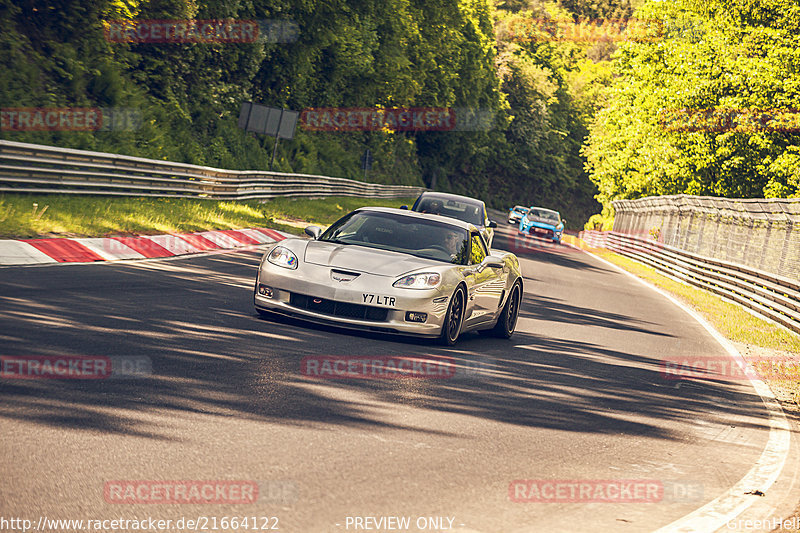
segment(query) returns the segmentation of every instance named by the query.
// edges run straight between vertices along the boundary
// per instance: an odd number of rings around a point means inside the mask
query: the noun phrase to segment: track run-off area
[[[170,531],[190,530],[185,521],[205,519],[206,531],[275,530],[302,533],[362,531],[544,532],[557,531],[746,531],[745,520],[783,519],[792,513],[800,495],[797,436],[763,384],[724,375],[714,379],[687,379],[665,372],[665,362],[686,357],[734,360],[726,347],[705,326],[669,299],[590,254],[517,235],[513,227],[500,222],[494,246],[518,253],[524,276],[524,296],[516,333],[509,341],[467,332],[452,349],[419,339],[349,331],[280,318],[262,319],[253,308],[252,290],[261,251],[251,250],[156,260],[1,268],[0,278],[0,356],[82,356],[122,358],[141,363],[142,373],[109,379],[0,379],[0,516],[6,518],[87,520],[151,518],[171,521]],[[305,373],[300,362],[312,356],[417,357],[451,360],[458,370],[451,379],[327,379]],[[237,527],[221,527],[222,518],[239,517]]]

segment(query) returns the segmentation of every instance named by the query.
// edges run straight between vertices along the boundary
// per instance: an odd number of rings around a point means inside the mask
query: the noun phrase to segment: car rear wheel
[[[442,344],[449,346],[455,345],[461,330],[463,322],[465,306],[465,295],[462,287],[458,287],[451,298],[448,309],[439,339]]]
[[[516,282],[510,292],[504,307],[497,321],[497,323],[492,331],[494,335],[503,338],[510,338],[514,333],[518,317],[521,300],[521,288],[519,282]]]

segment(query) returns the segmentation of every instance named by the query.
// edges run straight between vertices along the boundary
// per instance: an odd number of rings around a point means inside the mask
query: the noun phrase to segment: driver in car
[[[455,232],[448,231],[445,236],[444,242],[444,246],[451,257],[451,261],[456,260],[462,250],[464,246],[464,240],[462,236]]]
[[[441,215],[442,209],[442,205],[443,205],[440,201],[436,200],[432,200],[421,212],[423,213]]]

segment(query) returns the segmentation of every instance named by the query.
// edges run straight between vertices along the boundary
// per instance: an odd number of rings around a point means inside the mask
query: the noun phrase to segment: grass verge
[[[0,238],[8,239],[46,237],[99,237],[113,235],[156,234],[254,227],[269,227],[301,235],[306,224],[328,225],[351,210],[367,205],[395,207],[413,203],[414,198],[384,199],[333,197],[318,199],[299,199],[279,198],[267,200],[229,201],[171,198],[151,198],[56,195],[1,194],[0,199]]]

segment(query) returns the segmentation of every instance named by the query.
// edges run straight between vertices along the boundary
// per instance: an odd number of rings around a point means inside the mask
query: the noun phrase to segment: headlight
[[[297,257],[288,249],[281,246],[277,246],[268,254],[268,261],[273,264],[285,268],[292,269],[296,269],[298,264]]]
[[[393,286],[398,288],[421,289],[429,289],[434,288],[440,284],[441,280],[440,274],[436,273],[420,273],[406,276],[393,283]]]

